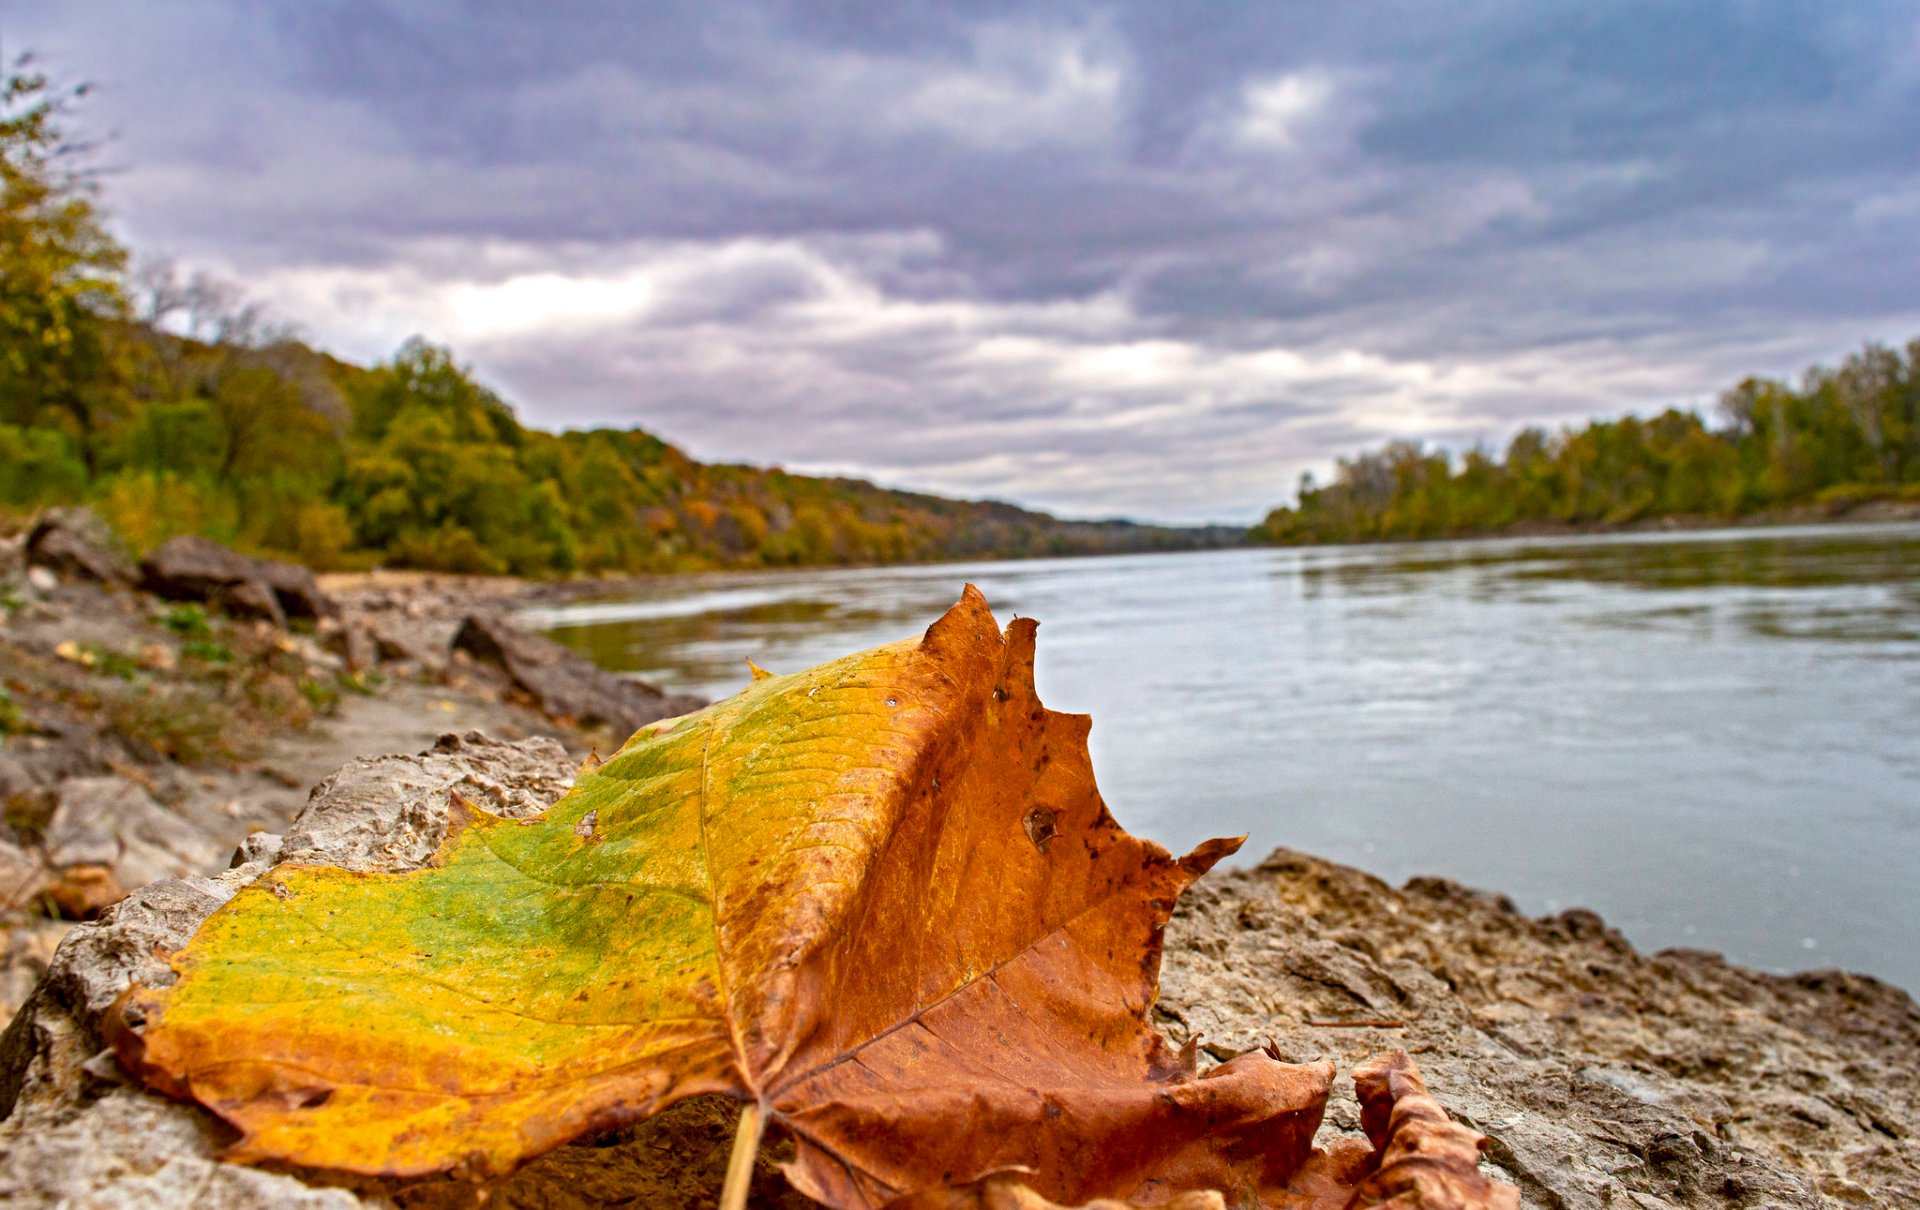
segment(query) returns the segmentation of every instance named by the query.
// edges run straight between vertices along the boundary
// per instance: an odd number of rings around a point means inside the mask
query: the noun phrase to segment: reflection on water
[[[1177,848],[1217,834],[1250,832],[1249,856],[1283,842],[1397,878],[1432,872],[1508,892],[1532,912],[1591,905],[1645,946],[1702,945],[1768,968],[1842,965],[1920,986],[1920,887],[1910,875],[1920,862],[1920,525],[1226,552],[846,571],[699,576],[663,580],[630,597],[528,615],[603,664],[715,697],[744,684],[747,658],[782,672],[918,632],[973,579],[1001,614],[1042,618],[1039,687],[1051,706],[1094,714],[1094,757],[1106,797],[1125,824]]]

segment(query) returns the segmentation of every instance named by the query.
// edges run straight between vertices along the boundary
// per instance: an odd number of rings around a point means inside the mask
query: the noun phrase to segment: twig
[[[765,1122],[764,1110],[756,1099],[747,1103],[742,1112],[731,1152],[719,1207],[719,1210],[745,1210],[749,1188]]]
[[[1409,1022],[1399,1019],[1314,1020],[1310,1019],[1304,1023],[1310,1027],[1335,1028],[1359,1028],[1392,1029],[1406,1028]]]

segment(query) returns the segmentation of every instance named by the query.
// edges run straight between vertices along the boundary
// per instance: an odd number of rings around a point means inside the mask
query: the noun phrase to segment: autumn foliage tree
[[[64,120],[72,101],[85,94],[85,88],[59,89],[24,56],[8,67],[0,93],[0,423],[14,431],[0,436],[0,442],[31,449],[36,461],[59,460],[60,433],[90,468],[96,462],[99,437],[118,403],[106,328],[121,306],[116,276],[124,262],[124,251],[105,231],[93,201],[90,177],[77,165],[84,149],[69,137]],[[25,429],[40,429],[42,437],[22,438]]]

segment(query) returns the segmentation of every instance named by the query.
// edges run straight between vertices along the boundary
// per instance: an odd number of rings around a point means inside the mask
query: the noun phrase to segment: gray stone
[[[209,593],[205,598],[208,603],[233,618],[241,620],[258,620],[283,629],[286,624],[286,617],[275,594],[263,582],[247,579],[223,586]]]
[[[49,880],[49,871],[44,861],[8,840],[0,839],[0,912],[14,911],[29,903]]]
[[[446,667],[456,626],[436,619],[413,619],[397,613],[371,615],[369,623],[372,639],[382,660],[412,664],[428,675],[439,675]]]
[[[349,763],[315,787],[308,805],[281,839],[278,860],[333,864],[354,870],[413,869],[425,863],[445,837],[449,818],[449,794],[456,794],[481,810],[511,819],[537,816],[571,787],[578,769],[558,742],[542,737],[510,743],[473,731],[442,736],[433,749],[420,755],[361,758]]]
[[[115,776],[69,778],[59,786],[56,806],[45,833],[47,863],[56,868],[90,865],[107,868],[121,889],[131,889],[153,881],[214,871],[226,855],[221,842],[158,804],[141,784]]]
[[[197,535],[182,535],[159,545],[140,562],[140,585],[148,591],[168,599],[211,603],[239,616],[319,619],[337,616],[338,606],[320,590],[311,572],[295,564],[250,557]]]
[[[315,576],[308,568],[295,563],[256,558],[253,562],[257,577],[274,593],[288,618],[318,621],[339,616],[339,606],[321,589]]]
[[[551,717],[572,720],[586,727],[607,727],[621,740],[645,724],[698,709],[707,704],[697,698],[670,694],[644,681],[620,676],[602,669],[583,656],[544,637],[521,630],[497,614],[472,614],[465,619],[452,640],[453,649],[503,669],[516,688],[530,697],[536,707]]]
[[[30,567],[43,568],[56,574],[105,584],[130,585],[136,580],[136,572],[120,549],[118,539],[96,515],[86,508],[55,508],[44,513],[28,534],[25,546],[25,558]]]
[[[341,658],[348,672],[359,673],[373,668],[382,656],[372,631],[361,618],[353,618],[346,621],[330,619],[324,624],[320,632],[327,647]]]
[[[0,1153],[0,1203],[22,1207],[115,1207],[196,1210],[256,1210],[261,1207],[342,1210],[367,1204],[347,1190],[311,1187],[292,1177],[219,1161],[216,1128],[205,1116],[187,1111],[160,1112],[150,1096],[128,1089],[114,1089],[90,1105],[86,1111],[44,1127],[29,1141]]]

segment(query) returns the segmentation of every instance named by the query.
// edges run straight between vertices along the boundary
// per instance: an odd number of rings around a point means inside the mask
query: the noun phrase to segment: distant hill
[[[362,368],[289,340],[189,339],[127,319],[99,325],[100,354],[84,407],[0,411],[0,503],[19,511],[54,503],[89,501],[139,550],[186,531],[327,569],[385,566],[524,575],[888,563],[1191,549],[1244,542],[1237,528],[1163,528],[1119,520],[1073,521],[997,502],[972,502],[883,488],[858,479],[813,477],[748,466],[705,464],[643,429],[546,432],[521,425],[508,404],[474,379],[446,350],[415,340],[385,364]]]

